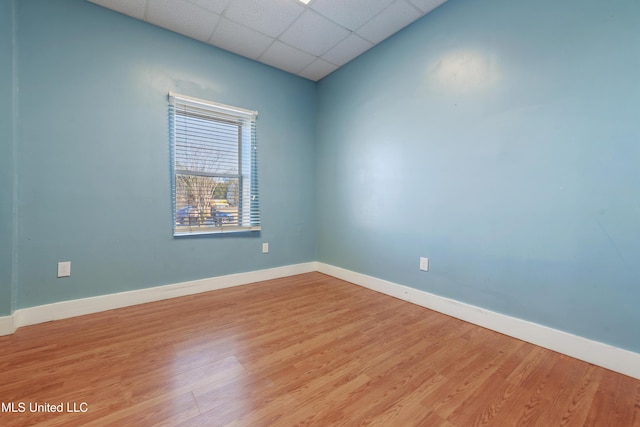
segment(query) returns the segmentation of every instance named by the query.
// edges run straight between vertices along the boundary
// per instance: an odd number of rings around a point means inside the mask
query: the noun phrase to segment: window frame
[[[169,124],[172,213],[174,237],[184,236],[261,231],[258,190],[256,129],[257,111],[240,108],[175,93],[169,91]],[[236,180],[237,202],[235,214],[221,213],[221,218],[216,214],[218,205],[215,201],[215,185],[206,202],[201,203],[207,210],[202,211],[194,206],[197,215],[192,216],[190,205],[180,208],[178,201],[186,198],[185,194],[178,194],[178,176],[225,180]],[[237,173],[224,173],[203,167],[199,170],[196,166],[178,165],[177,148],[182,156],[189,155],[198,160],[195,145],[189,138],[199,138],[198,145],[206,144],[204,150],[224,154],[237,154]],[[229,139],[216,136],[214,129],[220,129],[224,126],[236,126],[238,138],[237,151],[228,148]],[[198,126],[196,121],[189,123],[189,118],[211,122],[206,128],[206,135],[201,139],[202,129],[198,130],[200,137],[190,136]],[[188,223],[184,223],[184,211],[178,219],[178,210],[187,209]],[[231,223],[224,222],[225,218],[231,218]],[[213,169],[218,169],[214,164]]]

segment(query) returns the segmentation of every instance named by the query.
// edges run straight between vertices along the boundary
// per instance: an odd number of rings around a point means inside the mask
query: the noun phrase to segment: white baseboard
[[[60,302],[16,310],[11,316],[0,317],[0,336],[12,334],[18,327],[94,313],[129,306],[210,291],[299,274],[317,271],[317,262],[306,263],[242,273],[154,287],[100,296]]]
[[[640,379],[640,354],[534,323],[502,314],[416,289],[319,262],[310,262],[293,265],[192,281],[56,303],[16,310],[13,315],[0,317],[0,336],[12,334],[18,327],[83,315],[150,302],[183,296],[316,271],[455,317],[460,319],[534,344],[635,378]]]
[[[318,271],[329,275],[448,315],[531,343],[640,380],[640,354],[609,345],[531,322],[494,312],[486,309],[387,281],[323,263],[318,263]]]
[[[14,324],[14,316],[12,315],[8,315],[10,316],[6,316],[0,317],[0,336],[9,335],[15,332],[16,328]]]

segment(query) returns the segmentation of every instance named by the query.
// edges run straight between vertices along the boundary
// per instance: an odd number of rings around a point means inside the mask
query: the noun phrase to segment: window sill
[[[229,226],[218,227],[202,226],[186,226],[179,229],[174,230],[173,236],[176,237],[191,236],[214,235],[220,234],[243,233],[247,232],[262,231],[260,226],[247,227]]]

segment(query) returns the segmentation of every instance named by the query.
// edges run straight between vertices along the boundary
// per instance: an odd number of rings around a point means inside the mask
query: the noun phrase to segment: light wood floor
[[[639,381],[318,273],[314,273],[21,328],[12,336],[0,337],[0,402],[26,405],[24,413],[0,413],[0,426],[46,425],[189,426],[193,425],[284,426],[302,425],[457,426],[640,426],[640,381]],[[88,412],[30,413],[29,404],[45,403]]]

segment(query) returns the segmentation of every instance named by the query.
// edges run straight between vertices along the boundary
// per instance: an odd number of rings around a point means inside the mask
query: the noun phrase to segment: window
[[[184,235],[260,230],[260,223],[257,174],[257,149],[255,133],[256,112],[171,93],[169,97],[170,133],[172,160],[172,187],[175,236]]]

